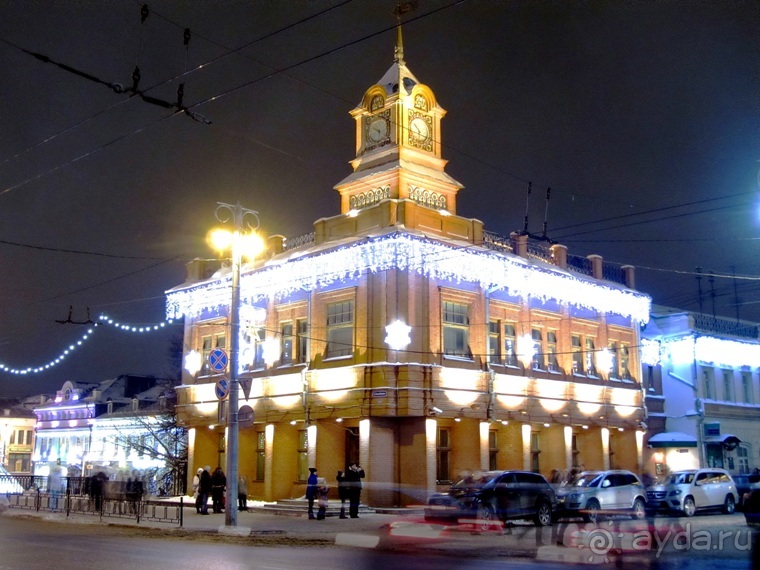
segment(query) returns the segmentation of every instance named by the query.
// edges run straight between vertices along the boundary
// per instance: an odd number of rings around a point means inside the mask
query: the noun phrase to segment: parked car
[[[744,500],[753,489],[760,488],[760,474],[752,473],[754,474],[741,474],[732,476],[735,484],[738,497],[737,508],[739,509],[743,509]]]
[[[712,468],[684,470],[673,472],[661,481],[647,489],[647,508],[656,511],[674,511],[679,512],[688,517],[692,516],[699,510],[722,509],[724,513],[732,514],[739,499],[735,484],[729,473],[722,469]]]
[[[623,470],[610,470],[606,471],[584,471],[577,475],[565,485],[558,490],[559,516],[564,517],[582,516],[586,522],[596,522],[601,514],[629,513],[634,519],[643,519],[646,514],[646,492],[643,485],[637,475],[629,471]]]
[[[18,479],[9,473],[4,466],[0,465],[0,494],[20,494],[24,491],[23,486],[19,484]]]
[[[425,512],[426,520],[446,520],[477,519],[479,524],[484,530],[493,525],[493,521],[504,521],[518,519],[530,519],[538,526],[551,525],[557,506],[557,500],[553,489],[541,474],[523,471],[488,471],[475,473],[452,485],[447,494],[437,494],[430,497]]]
[[[745,496],[743,510],[747,525],[753,527],[760,527],[760,487],[755,487]]]

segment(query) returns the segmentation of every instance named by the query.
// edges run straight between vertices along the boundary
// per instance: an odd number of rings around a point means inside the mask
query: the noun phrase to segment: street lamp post
[[[227,212],[231,215],[234,226],[231,243],[232,255],[232,295],[229,313],[230,327],[230,351],[229,355],[230,377],[230,387],[228,413],[226,452],[227,458],[226,473],[227,479],[225,517],[225,526],[237,526],[238,475],[239,449],[238,437],[239,433],[238,412],[239,370],[240,292],[240,275],[242,255],[241,244],[241,233],[244,228],[244,217],[251,216],[255,219],[258,228],[258,212],[244,208],[238,203],[234,205],[218,202],[216,212],[217,219],[224,224],[230,217],[223,217],[220,213]],[[257,229],[249,225],[250,230]]]

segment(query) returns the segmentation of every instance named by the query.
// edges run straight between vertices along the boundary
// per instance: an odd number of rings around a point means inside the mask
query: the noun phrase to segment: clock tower
[[[456,196],[462,185],[444,172],[446,161],[441,156],[441,120],[447,112],[438,105],[434,92],[417,79],[407,67],[404,57],[401,28],[399,23],[393,64],[378,82],[367,89],[359,105],[349,113],[355,119],[356,158],[351,161],[354,172],[334,187],[341,195],[341,213],[355,212],[372,206],[385,199],[410,200],[420,205],[447,214],[456,214]]]

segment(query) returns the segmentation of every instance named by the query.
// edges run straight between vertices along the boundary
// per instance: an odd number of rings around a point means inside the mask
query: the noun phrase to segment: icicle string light
[[[371,238],[319,254],[293,258],[280,264],[268,266],[241,276],[241,303],[250,305],[261,299],[282,298],[296,291],[320,289],[337,282],[357,279],[365,270],[373,273],[394,269],[423,275],[434,280],[475,283],[485,289],[499,288],[511,295],[558,302],[634,319],[644,324],[649,320],[650,299],[647,295],[621,287],[617,288],[588,279],[578,278],[560,269],[539,266],[533,262],[517,257],[509,257],[484,250],[460,248],[405,234],[395,233],[384,237]],[[196,317],[206,311],[215,312],[230,305],[230,275],[197,285],[176,288],[167,292],[167,318]]]
[[[0,371],[11,374],[20,375],[36,374],[46,371],[59,364],[65,359],[71,355],[75,350],[83,345],[85,341],[89,340],[95,331],[96,327],[100,325],[109,325],[120,330],[124,331],[140,333],[146,333],[161,330],[174,322],[171,320],[164,321],[155,325],[145,326],[136,326],[119,323],[105,315],[101,315],[93,326],[75,342],[62,351],[57,357],[45,364],[20,368],[16,368],[1,362],[0,363]]]

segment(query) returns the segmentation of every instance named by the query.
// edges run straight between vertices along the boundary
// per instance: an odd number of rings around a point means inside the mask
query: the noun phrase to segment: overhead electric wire
[[[132,256],[80,250],[48,247],[9,241],[0,239],[0,244],[8,245],[32,249],[46,251],[77,254],[120,259],[145,260],[167,260],[165,258],[142,256]]]

